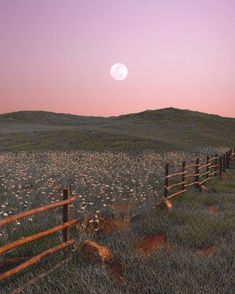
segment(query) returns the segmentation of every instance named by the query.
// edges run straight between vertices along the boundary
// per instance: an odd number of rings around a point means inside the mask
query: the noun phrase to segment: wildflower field
[[[27,152],[22,151],[17,153],[7,152],[0,154],[0,219],[32,208],[62,200],[62,188],[70,187],[71,194],[79,197],[71,207],[72,216],[80,219],[80,225],[70,231],[78,240],[91,239],[109,248],[115,257],[115,265],[109,268],[95,264],[87,263],[74,251],[62,267],[47,275],[44,279],[24,289],[24,293],[228,293],[234,293],[233,268],[234,247],[231,242],[234,237],[234,195],[235,189],[233,168],[229,171],[228,178],[218,184],[215,180],[210,183],[212,194],[194,192],[194,188],[176,201],[178,205],[170,212],[155,209],[154,205],[160,200],[163,194],[164,166],[167,161],[170,165],[170,171],[179,170],[183,160],[189,163],[194,162],[197,156],[204,160],[206,155],[223,154],[228,148],[203,148],[186,152],[165,152],[159,153],[148,151],[136,153],[126,152],[45,151]],[[0,246],[9,242],[53,226],[61,222],[62,215],[61,208],[51,212],[23,219],[0,229]],[[49,269],[59,260],[63,260],[63,253],[57,253],[35,266],[2,283],[1,293],[8,293],[31,278]],[[7,257],[32,256],[57,244],[61,237],[61,232],[8,252]],[[103,217],[116,220],[119,225],[103,234],[99,234],[95,225]]]

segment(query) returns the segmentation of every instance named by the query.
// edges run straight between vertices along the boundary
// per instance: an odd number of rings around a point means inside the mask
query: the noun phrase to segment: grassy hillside
[[[230,146],[234,145],[235,139],[235,118],[225,118],[225,117],[187,110],[183,110],[172,108],[167,108],[158,110],[150,110],[138,113],[106,118],[102,117],[92,117],[80,116],[39,111],[25,111],[0,115],[0,151],[11,150],[9,151],[40,149],[51,149],[55,150],[72,149],[95,150],[138,150],[149,149],[161,151],[162,150],[184,150],[201,146]]]

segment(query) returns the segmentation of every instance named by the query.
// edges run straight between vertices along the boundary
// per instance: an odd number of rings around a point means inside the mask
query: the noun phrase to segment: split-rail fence
[[[10,277],[34,264],[40,261],[45,257],[60,250],[67,248],[75,243],[75,239],[70,239],[69,228],[77,223],[77,219],[70,220],[69,205],[75,201],[77,197],[70,197],[69,193],[69,189],[63,189],[63,200],[58,202],[51,203],[42,207],[36,208],[30,210],[24,211],[18,214],[10,216],[4,219],[0,220],[0,227],[4,226],[22,218],[43,213],[52,209],[63,206],[62,224],[38,233],[34,234],[30,236],[24,237],[0,247],[0,254],[3,254],[13,249],[23,245],[29,243],[57,232],[62,230],[62,242],[59,244],[42,252],[39,254],[29,259],[17,266],[11,269],[0,274],[0,282]]]
[[[207,154],[205,162],[200,161],[199,156],[194,163],[186,164],[186,161],[182,162],[181,169],[179,172],[169,173],[169,163],[165,163],[165,171],[164,186],[163,199],[161,202],[157,203],[156,207],[162,206],[167,201],[175,197],[188,191],[188,188],[193,186],[199,191],[205,190],[209,192],[208,188],[204,184],[215,176],[222,178],[227,168],[230,168],[230,162],[235,159],[235,146],[234,149],[231,149],[221,156],[219,156],[216,154],[210,158]],[[170,179],[174,182],[170,185]],[[171,193],[169,193],[173,190],[177,190]]]

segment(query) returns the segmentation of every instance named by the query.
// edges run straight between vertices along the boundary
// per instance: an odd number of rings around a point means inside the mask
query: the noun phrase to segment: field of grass
[[[225,146],[230,147],[234,144],[235,138],[234,126],[235,122],[235,118],[228,118],[210,114],[187,110],[183,110],[174,108],[166,108],[157,110],[149,110],[138,113],[124,115],[112,117],[93,117],[38,111],[24,111],[0,115],[0,151],[19,151],[23,150],[27,151],[38,150],[77,150],[100,151],[140,151],[144,150],[165,151],[189,150],[203,146]]]
[[[57,253],[47,258],[42,262],[3,282],[1,286],[1,293],[5,294],[44,272],[45,277],[24,289],[22,293],[172,293],[234,293],[235,287],[234,259],[235,255],[234,237],[235,225],[235,203],[234,199],[235,189],[235,161],[222,180],[215,178],[206,185],[212,193],[197,192],[193,189],[173,200],[173,209],[169,211],[154,208],[154,204],[160,199],[164,168],[164,163],[168,161],[173,171],[181,160],[187,160],[199,154],[189,153],[144,153],[140,156],[130,155],[126,153],[114,154],[110,152],[102,153],[77,152],[64,153],[58,152],[14,153],[4,153],[0,155],[0,168],[1,218],[34,207],[61,199],[60,188],[70,182],[73,194],[81,196],[72,208],[73,216],[80,217],[82,222],[87,219],[99,219],[99,214],[121,225],[101,233],[76,227],[70,230],[78,242],[89,239],[107,247],[114,256],[112,264],[92,263],[84,260],[77,248],[68,256],[69,260],[60,267],[50,272],[53,266],[64,259],[63,253]],[[9,225],[0,232],[0,246],[8,242],[53,226],[61,222],[61,208],[51,213],[47,213]],[[51,237],[47,237],[9,252],[6,257],[32,256],[58,243],[61,238],[61,232]],[[209,149],[202,149],[200,154],[203,158]],[[222,148],[211,152],[223,152]]]

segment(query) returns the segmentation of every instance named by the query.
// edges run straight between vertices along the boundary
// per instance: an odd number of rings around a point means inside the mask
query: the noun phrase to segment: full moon
[[[124,64],[120,63],[117,63],[113,65],[110,70],[110,73],[113,79],[118,80],[123,80],[127,77],[128,73],[128,69],[127,68]]]

